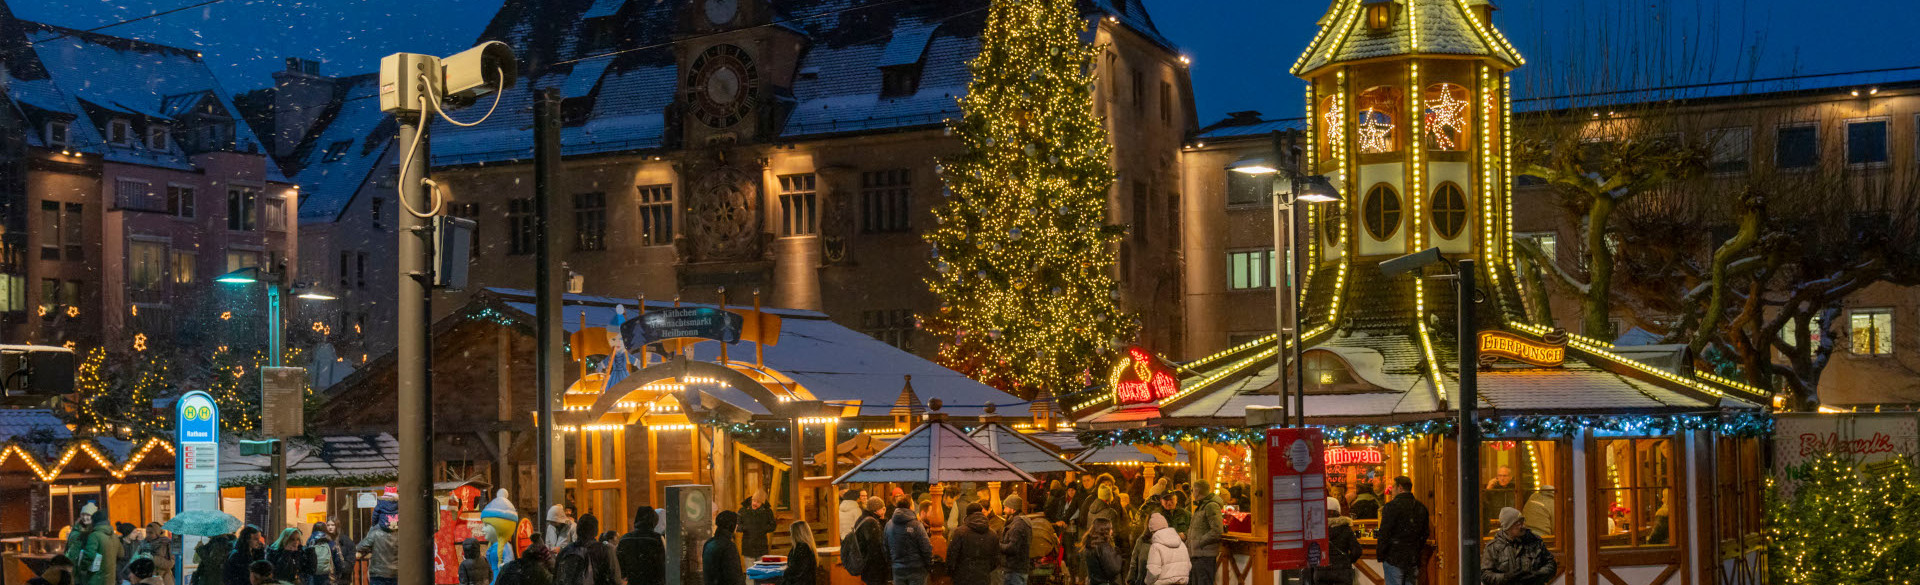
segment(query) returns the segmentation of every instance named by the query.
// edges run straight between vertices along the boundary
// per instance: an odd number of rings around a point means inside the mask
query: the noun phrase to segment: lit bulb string
[[[1577,436],[1586,430],[1625,436],[1655,436],[1687,431],[1708,431],[1728,437],[1767,437],[1774,432],[1775,422],[1772,416],[1764,413],[1742,413],[1703,410],[1675,413],[1639,415],[1522,415],[1480,418],[1477,424],[1484,438],[1563,438]],[[1087,448],[1142,445],[1171,446],[1189,442],[1258,444],[1271,426],[1197,426],[1193,427],[1159,427],[1078,431],[1075,437]],[[1458,427],[1457,419],[1448,417],[1389,424],[1305,425],[1323,430],[1328,440],[1339,443],[1362,442],[1398,442],[1424,436],[1456,436]]]
[[[54,482],[66,471],[77,456],[84,453],[101,469],[116,479],[122,479],[132,472],[154,449],[162,449],[170,455],[175,455],[174,446],[164,438],[154,437],[149,439],[137,450],[133,451],[125,461],[117,465],[90,439],[81,439],[69,443],[58,458],[57,462],[51,465],[44,463],[24,444],[10,440],[0,452],[0,466],[4,466],[9,459],[16,457],[25,462],[34,475],[44,482]]]
[[[1360,0],[1349,0],[1343,9],[1344,17],[1337,26],[1342,31],[1333,39],[1334,45],[1325,52],[1330,60],[1343,48],[1346,40],[1351,37],[1353,26],[1357,23],[1359,14],[1362,8]],[[1313,42],[1308,45],[1308,49],[1296,62],[1291,72],[1297,76],[1305,71],[1301,70],[1307,60],[1319,52],[1319,44],[1328,30],[1324,26]],[[1329,21],[1331,26],[1334,21]]]
[[[1763,404],[1765,393],[1755,387],[1709,373],[1695,372],[1693,379],[1658,368],[1653,367],[1610,351],[1612,345],[1603,345],[1590,338],[1567,333],[1569,347],[1587,355],[1624,365],[1646,374],[1718,397],[1729,397],[1729,392],[1700,380],[1705,380],[1738,391],[1732,397],[1756,404]],[[1546,328],[1528,323],[1508,321],[1507,326],[1542,337],[1549,332]]]
[[[1406,145],[1411,157],[1411,193],[1412,207],[1411,227],[1412,249],[1417,250],[1423,249],[1425,231],[1423,206],[1425,195],[1422,179],[1422,152],[1424,148],[1422,119],[1420,115],[1424,94],[1418,90],[1420,83],[1419,63],[1415,61],[1409,65],[1409,87],[1415,90],[1407,92],[1409,107],[1409,138]],[[1448,392],[1425,318],[1427,314],[1424,279],[1414,277],[1413,282],[1416,310],[1417,335],[1428,367],[1429,380],[1439,400],[1445,402],[1448,398]]]

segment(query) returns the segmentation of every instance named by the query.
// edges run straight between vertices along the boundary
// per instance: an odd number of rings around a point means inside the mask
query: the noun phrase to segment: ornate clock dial
[[[730,24],[738,13],[739,5],[739,0],[705,0],[703,7],[704,13],[709,23],[715,25],[725,25]]]
[[[756,69],[750,54],[735,45],[722,44],[709,47],[690,63],[686,84],[692,99],[692,113],[703,123],[714,128],[728,128],[747,118],[757,103],[759,89]]]

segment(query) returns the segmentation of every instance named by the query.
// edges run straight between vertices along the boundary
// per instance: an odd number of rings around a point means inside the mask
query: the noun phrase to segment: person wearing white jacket
[[[1192,566],[1188,550],[1179,533],[1171,527],[1165,517],[1157,512],[1149,517],[1147,528],[1152,533],[1152,544],[1148,554],[1147,570],[1150,580],[1148,585],[1186,585]]]

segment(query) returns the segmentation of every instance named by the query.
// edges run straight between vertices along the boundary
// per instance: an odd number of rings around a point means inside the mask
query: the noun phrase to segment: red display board
[[[1272,570],[1292,570],[1324,565],[1328,543],[1326,527],[1325,448],[1321,430],[1313,428],[1275,428],[1266,431],[1267,465],[1272,522],[1269,540],[1268,568]]]

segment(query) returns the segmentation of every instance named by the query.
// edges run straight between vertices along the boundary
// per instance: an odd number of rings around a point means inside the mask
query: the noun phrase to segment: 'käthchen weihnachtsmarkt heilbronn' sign
[[[687,338],[707,339],[727,343],[737,343],[740,339],[744,321],[742,315],[710,307],[675,307],[650,310],[639,318],[622,325],[622,335],[629,347],[636,350],[643,346],[664,340]]]

